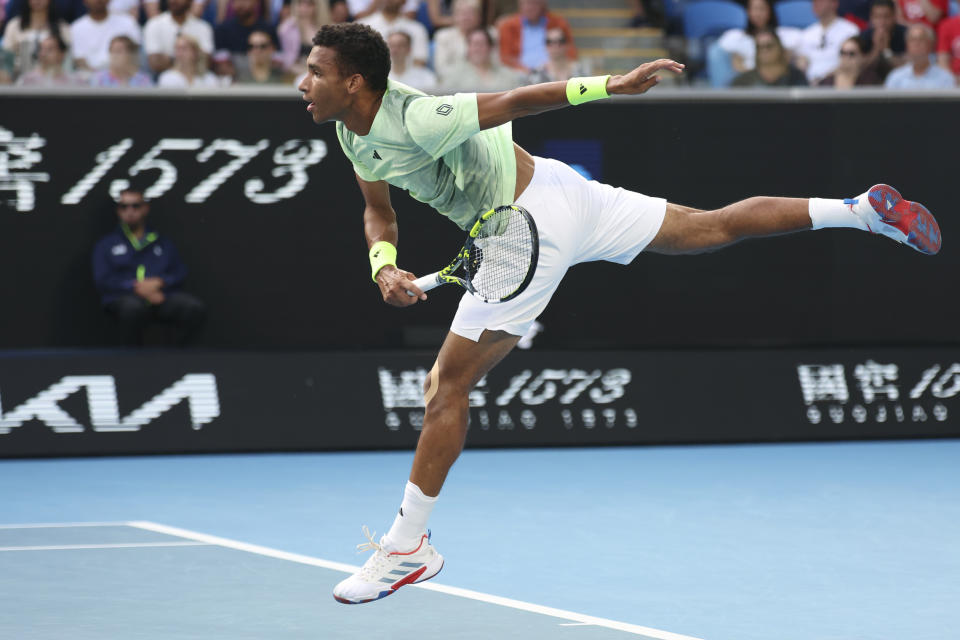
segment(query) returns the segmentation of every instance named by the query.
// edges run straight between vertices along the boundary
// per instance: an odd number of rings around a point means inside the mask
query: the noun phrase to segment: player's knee
[[[455,376],[447,375],[441,375],[435,368],[428,377],[424,385],[424,403],[427,410],[436,411],[450,409],[458,409],[464,404],[468,402],[470,386]]]

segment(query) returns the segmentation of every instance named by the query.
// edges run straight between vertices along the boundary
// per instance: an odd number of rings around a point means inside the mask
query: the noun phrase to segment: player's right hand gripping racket
[[[517,205],[499,206],[483,214],[473,226],[463,247],[450,265],[440,271],[414,280],[414,284],[425,292],[443,284],[457,284],[486,303],[496,303],[511,300],[523,292],[532,280],[536,269],[539,251],[539,241],[535,222],[529,212]],[[458,277],[452,274],[462,265],[465,277]],[[416,295],[407,290],[408,295]]]

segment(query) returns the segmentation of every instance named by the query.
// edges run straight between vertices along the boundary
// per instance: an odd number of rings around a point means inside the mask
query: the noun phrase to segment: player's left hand
[[[606,87],[608,94],[636,95],[644,93],[654,86],[659,82],[659,78],[656,74],[661,71],[667,71],[677,74],[683,73],[685,65],[669,59],[659,59],[641,65],[629,73],[622,75],[611,76],[607,83]]]

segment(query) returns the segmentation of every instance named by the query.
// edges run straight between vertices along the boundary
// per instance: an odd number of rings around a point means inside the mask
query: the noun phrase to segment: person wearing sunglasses
[[[775,30],[763,29],[755,32],[756,52],[756,64],[754,68],[735,77],[731,86],[736,87],[770,87],[807,86],[806,76],[798,69],[789,62],[789,56]]]
[[[570,58],[568,46],[569,42],[563,29],[557,28],[547,29],[546,44],[548,58],[545,64],[531,73],[528,78],[528,83],[533,84],[554,81],[566,81],[573,77],[588,75],[590,70],[585,64],[580,61]]]
[[[292,76],[277,66],[276,55],[276,49],[269,33],[259,30],[255,30],[248,36],[248,47],[247,54],[242,60],[242,64],[238,65],[236,83],[241,84],[289,84],[292,80]]]
[[[805,72],[810,83],[815,83],[835,70],[839,62],[839,51],[842,43],[848,38],[858,35],[860,30],[854,23],[838,16],[839,0],[812,0],[813,13],[817,16],[817,21],[802,31],[799,43],[795,51],[797,67]]]
[[[263,17],[268,14],[267,4],[262,0],[232,0],[230,4],[233,14],[214,28],[214,50],[228,50],[234,54],[245,54],[248,48],[248,38],[253,31],[263,31],[270,34],[271,40],[277,42],[275,28]]]
[[[868,63],[864,41],[859,37],[851,37],[841,45],[839,63],[836,70],[821,80],[817,85],[823,87],[833,87],[839,89],[848,89],[858,86],[875,86],[882,85],[883,81],[875,66]]]
[[[119,225],[96,244],[92,256],[93,276],[105,310],[119,322],[121,341],[127,345],[142,345],[144,326],[152,321],[174,324],[177,328],[177,342],[184,345],[192,340],[205,317],[205,306],[198,298],[181,290],[187,271],[172,241],[146,224],[150,206],[141,190],[125,189],[120,194],[115,208]]]
[[[519,0],[517,13],[503,18],[498,24],[500,57],[503,64],[527,73],[544,65],[547,61],[546,33],[550,30],[560,29],[565,33],[567,53],[570,58],[575,59],[579,57],[573,41],[573,31],[564,17],[549,11],[547,0]]]

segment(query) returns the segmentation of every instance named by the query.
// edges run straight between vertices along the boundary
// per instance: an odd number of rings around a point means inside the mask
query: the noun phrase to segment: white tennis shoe
[[[877,184],[857,198],[843,200],[867,226],[869,231],[886,236],[926,254],[935,254],[939,252],[941,245],[940,229],[937,222],[928,209],[921,204],[903,199],[900,193],[894,188],[885,184]]]
[[[337,584],[333,591],[334,598],[339,602],[346,604],[359,604],[383,598],[393,593],[402,586],[426,581],[439,573],[443,566],[444,560],[431,544],[429,531],[421,537],[418,546],[410,551],[402,551],[389,548],[385,545],[386,536],[381,537],[380,542],[375,542],[367,527],[363,526],[363,532],[368,541],[357,546],[359,551],[374,550],[373,554],[358,572]]]

